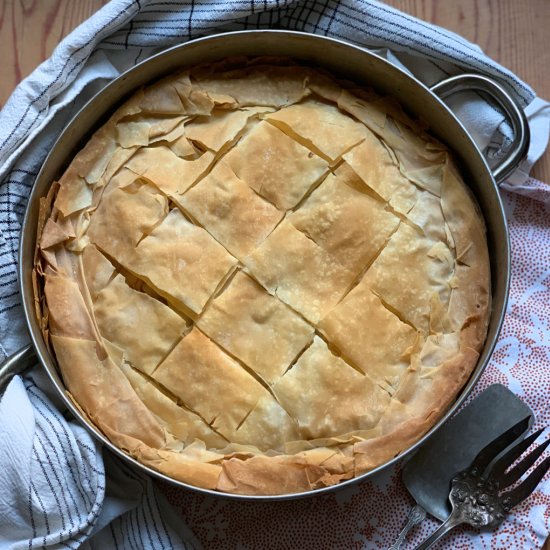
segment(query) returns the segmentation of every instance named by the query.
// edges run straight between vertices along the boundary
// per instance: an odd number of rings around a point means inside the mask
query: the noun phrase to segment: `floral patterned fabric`
[[[414,502],[401,481],[401,463],[369,480],[325,495],[281,502],[235,502],[179,489],[161,482],[160,487],[206,549],[245,549],[362,550],[387,548],[392,544],[405,523],[408,512]],[[536,417],[533,429],[548,426],[550,421],[550,186],[532,179],[527,182],[530,197],[503,191],[502,196],[509,224],[512,249],[512,270],[510,298],[505,322],[492,359],[468,400],[472,399],[491,384],[500,383],[505,385],[530,406]],[[514,509],[496,532],[480,533],[468,528],[459,527],[444,538],[438,548],[468,549],[541,548],[550,531],[550,477],[548,474],[534,494]],[[414,548],[438,526],[439,522],[430,518],[410,532],[405,548]]]

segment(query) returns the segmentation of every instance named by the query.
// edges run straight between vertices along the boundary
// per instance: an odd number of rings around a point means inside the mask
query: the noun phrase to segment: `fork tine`
[[[550,468],[550,457],[547,457],[522,483],[512,490],[502,494],[503,500],[503,505],[507,511],[521,502],[529,496],[535,489],[541,480],[543,478]]]
[[[505,474],[500,485],[502,487],[508,487],[520,478],[536,461],[539,458],[550,443],[550,438],[537,447],[511,470]]]
[[[490,475],[498,481],[503,475],[506,469],[514,463],[532,444],[545,429],[540,429],[532,434],[516,445],[503,455],[493,466],[491,470]],[[517,479],[530,467],[528,465],[520,474]],[[505,487],[509,485],[502,481],[501,486]]]
[[[471,468],[476,470],[481,474],[496,456],[518,438],[528,427],[531,415],[529,415],[506,431],[490,443],[480,451],[472,463]]]

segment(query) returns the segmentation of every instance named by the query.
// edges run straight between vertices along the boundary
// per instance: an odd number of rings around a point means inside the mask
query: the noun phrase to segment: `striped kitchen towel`
[[[531,166],[547,148],[550,120],[550,107],[516,76],[484,55],[479,47],[450,32],[418,20],[373,0],[262,0],[236,0],[229,2],[210,0],[113,0],[63,40],[50,57],[19,85],[0,113],[0,360],[28,342],[17,283],[17,252],[21,223],[29,193],[43,159],[68,121],[93,94],[122,72],[164,48],[193,38],[223,31],[263,28],[284,28],[341,38],[375,51],[430,85],[449,75],[468,71],[489,75],[507,87],[525,109],[530,121],[532,140],[528,158],[504,185],[510,190],[529,195],[532,189],[527,176]],[[43,546],[75,547],[86,539],[91,548],[180,548],[184,539],[196,544],[187,530],[175,535],[168,524],[172,511],[156,500],[150,481],[110,458],[105,458],[106,491],[104,465],[99,447],[80,426],[66,420],[47,396],[47,383],[34,373],[31,378],[14,378],[0,404],[0,548],[29,548]],[[502,114],[474,93],[453,97],[451,105],[491,161],[500,156],[510,142],[511,131]]]

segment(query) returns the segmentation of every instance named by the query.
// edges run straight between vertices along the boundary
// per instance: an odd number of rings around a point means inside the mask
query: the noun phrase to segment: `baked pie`
[[[36,267],[37,313],[70,395],[79,408],[113,443],[144,464],[190,485],[231,493],[265,495],[298,492],[333,485],[381,465],[416,442],[448,408],[474,369],[486,334],[489,311],[489,265],[483,218],[444,146],[431,137],[391,99],[337,80],[324,72],[279,58],[232,59],[186,70],[135,92],[89,140],[42,201]]]

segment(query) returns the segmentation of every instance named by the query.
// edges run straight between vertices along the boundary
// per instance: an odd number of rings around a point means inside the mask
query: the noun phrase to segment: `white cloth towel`
[[[316,33],[347,40],[377,52],[430,86],[448,75],[473,71],[490,76],[505,86],[524,108],[529,118],[532,138],[528,158],[505,184],[508,189],[528,194],[532,191],[526,177],[533,163],[543,154],[549,140],[550,106],[512,73],[488,58],[477,46],[448,31],[413,18],[374,0],[308,1],[262,0],[224,2],[211,0],[112,0],[60,43],[52,56],[19,85],[0,113],[0,360],[28,342],[17,283],[16,266],[19,235],[27,197],[44,157],[68,121],[92,95],[125,70],[166,47],[194,38],[222,31],[261,28],[281,28]],[[167,506],[153,504],[155,495],[150,481],[114,459],[107,458],[107,491],[100,448],[81,427],[65,419],[43,392],[49,390],[46,380],[35,375],[38,385],[30,378],[14,378],[0,404],[0,548],[31,548],[35,546],[75,547],[86,539],[91,548],[193,547],[198,544],[180,522],[166,523],[172,512]],[[490,160],[498,158],[510,143],[510,128],[501,113],[476,94],[468,93],[452,97],[450,104]]]

